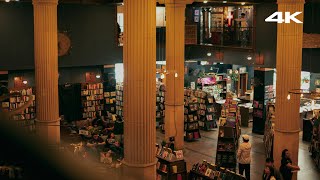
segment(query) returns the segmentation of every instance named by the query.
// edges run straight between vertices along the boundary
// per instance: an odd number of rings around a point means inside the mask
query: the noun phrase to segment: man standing
[[[248,28],[248,24],[247,20],[246,15],[245,13],[241,13],[241,18],[236,19],[234,20],[239,22],[239,26],[240,34],[239,34],[241,42],[241,47],[246,47],[248,42],[248,33],[249,35]]]
[[[266,167],[269,167],[274,169],[274,175],[276,179],[277,180],[282,180],[283,179],[280,172],[274,167],[274,160],[271,158],[267,158],[265,164]]]
[[[251,154],[251,145],[249,142],[249,136],[247,135],[243,135],[242,138],[243,138],[243,142],[239,145],[239,148],[237,154],[239,166],[239,174],[243,175],[244,170],[245,172],[245,176],[247,180],[250,180],[250,172]]]

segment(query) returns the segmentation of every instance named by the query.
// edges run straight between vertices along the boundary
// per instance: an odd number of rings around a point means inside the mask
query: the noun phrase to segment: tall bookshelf
[[[100,116],[102,116],[104,111],[104,103],[103,84],[101,83],[83,83],[81,86],[81,91],[82,111],[82,117],[83,119],[94,118],[96,117],[96,112],[99,113]]]
[[[198,99],[199,107],[198,113],[199,119],[199,125],[202,129],[207,131],[210,130],[211,130],[217,127],[215,112],[214,103],[215,102],[214,97],[207,93],[203,91],[197,91],[196,90],[195,95]]]
[[[118,83],[116,86],[116,115],[118,115],[118,116],[123,118],[123,83]]]
[[[156,126],[159,127],[163,127],[164,122],[165,110],[165,103],[164,105],[165,99],[165,85],[159,82],[157,83],[157,87],[156,104]]]
[[[109,119],[115,121],[116,119],[115,120],[116,108],[116,91],[106,91],[108,92],[104,92],[105,109],[105,116]]]
[[[236,170],[237,161],[236,157],[237,149],[238,138],[236,133],[235,128],[228,126],[220,126],[219,129],[218,139],[216,157],[216,164],[221,167],[224,167],[232,171]]]
[[[267,117],[265,125],[265,129],[263,141],[264,141],[266,156],[268,158],[273,158],[273,150],[274,134],[274,130],[275,112],[275,104],[271,103],[268,103],[267,106]]]
[[[184,104],[184,121],[185,139],[186,141],[190,141],[195,140],[201,138],[200,134],[199,125],[199,116],[198,118],[199,103],[197,102],[197,98],[195,98],[194,93],[193,91],[189,89],[185,89],[184,94],[185,94],[184,99],[185,103]]]
[[[3,102],[2,105],[3,109],[7,109],[7,110],[11,111],[22,106],[28,101],[29,101],[30,95],[33,99],[32,104],[22,112],[11,117],[12,120],[32,120],[36,118],[36,104],[34,92],[33,88],[25,88],[27,89],[15,90],[10,90],[10,94],[14,93],[15,95],[12,97],[10,97],[9,102]]]

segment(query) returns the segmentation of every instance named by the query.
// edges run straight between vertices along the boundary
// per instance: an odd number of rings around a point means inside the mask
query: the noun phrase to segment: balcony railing
[[[254,46],[254,38],[255,28],[251,27],[245,27],[247,28],[239,27],[241,28],[231,27],[213,27],[215,28],[211,28],[211,33],[207,32],[210,30],[206,29],[202,34],[201,32],[200,40],[200,44],[204,45],[225,46],[231,47],[248,48],[253,48]]]

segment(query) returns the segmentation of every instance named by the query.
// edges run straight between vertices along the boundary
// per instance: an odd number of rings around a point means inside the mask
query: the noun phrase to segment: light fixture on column
[[[289,90],[288,93],[287,99],[289,100],[291,99],[291,95],[300,95],[301,98],[305,96],[303,95],[312,95],[313,93],[306,89],[291,89],[293,90]]]
[[[175,77],[177,78],[178,77],[178,73],[175,73]]]

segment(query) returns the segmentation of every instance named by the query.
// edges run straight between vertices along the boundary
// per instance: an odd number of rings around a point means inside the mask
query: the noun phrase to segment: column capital
[[[158,0],[159,3],[162,4],[178,5],[184,5],[191,4],[195,1],[193,0]]]
[[[277,4],[302,4],[300,3],[304,4],[305,2],[305,0],[277,0]]]
[[[42,5],[51,4],[57,5],[58,4],[58,0],[32,0],[33,5],[39,5],[44,4]]]

